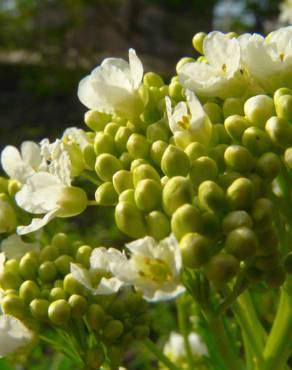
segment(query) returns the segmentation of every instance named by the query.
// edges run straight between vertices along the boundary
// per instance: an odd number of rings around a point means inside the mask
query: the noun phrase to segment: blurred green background
[[[146,70],[155,70],[167,78],[174,74],[176,61],[183,56],[195,54],[191,44],[191,38],[197,31],[223,30],[267,32],[277,27],[281,1],[276,0],[48,0],[0,0],[0,149],[7,144],[19,145],[25,139],[37,140],[46,137],[54,138],[60,135],[64,128],[71,126],[81,126],[85,109],[77,99],[76,93],[79,80],[107,56],[127,57],[128,47],[134,47],[141,58]]]

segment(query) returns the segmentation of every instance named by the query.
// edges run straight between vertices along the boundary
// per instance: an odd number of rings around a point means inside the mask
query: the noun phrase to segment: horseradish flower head
[[[258,34],[245,34],[239,37],[239,41],[242,55],[242,63],[249,72],[251,76],[255,79],[265,92],[272,93],[278,88],[284,86],[290,88],[292,87],[292,26],[285,27],[271,33],[265,38]]]
[[[179,364],[185,360],[186,360],[186,353],[183,336],[177,333],[173,332],[170,335],[169,339],[166,343],[163,350],[166,356],[176,363]],[[197,333],[191,332],[188,336],[189,345],[193,356],[196,357],[204,356],[208,356],[208,350],[205,344],[202,339]]]
[[[215,31],[210,33],[204,38],[203,47],[204,56],[206,60],[187,63],[182,66],[178,72],[180,82],[185,87],[190,89],[199,95],[208,97],[210,96],[224,98],[237,96],[241,96],[246,88],[247,80],[241,66],[240,46],[236,38],[232,38],[220,32]]]
[[[3,150],[1,154],[1,164],[3,169],[10,178],[19,181],[20,183],[24,183],[28,177],[40,170],[45,170],[45,164],[42,159],[41,154],[40,146],[36,143],[31,141],[26,141],[21,144],[20,152],[16,147],[12,146],[6,146]]]
[[[7,259],[19,259],[26,253],[30,251],[39,251],[40,247],[38,243],[28,243],[23,241],[19,235],[13,234],[8,237],[1,242],[1,250],[4,252]]]
[[[211,136],[212,126],[200,102],[193,92],[186,88],[185,95],[186,93],[187,102],[181,102],[176,105],[173,110],[172,110],[170,97],[166,97],[166,108],[170,129],[174,135],[177,143],[184,142],[184,146],[193,141],[198,141],[207,144],[209,141]]]
[[[87,270],[74,263],[71,263],[71,272],[74,278],[94,295],[108,295],[116,292],[125,284],[114,275],[115,270],[119,265],[123,266],[127,260],[126,256],[116,249],[112,248],[107,249],[103,247],[100,247],[93,250],[90,260],[90,269]]]
[[[19,320],[10,315],[0,315],[0,357],[3,357],[29,344],[29,343],[33,338],[32,332],[28,330],[24,324]]]
[[[0,234],[3,233],[7,233],[11,232],[15,229],[17,224],[17,220],[15,212],[13,208],[7,201],[3,200],[0,197]]]
[[[132,253],[126,265],[117,266],[115,273],[122,280],[134,286],[137,290],[142,292],[144,298],[149,301],[159,301],[171,299],[182,293],[186,289],[181,285],[180,276],[180,272],[182,265],[181,255],[178,243],[173,235],[157,243],[154,238],[148,236],[144,238],[136,240],[126,245],[127,249]]]
[[[69,217],[77,215],[81,213],[86,209],[88,200],[86,194],[83,189],[71,185],[70,171],[71,171],[69,155],[65,151],[61,151],[60,155],[54,161],[54,157],[48,167],[49,172],[39,172],[29,177],[19,192],[16,193],[15,198],[17,205],[26,211],[33,214],[44,214],[44,218],[33,218],[30,225],[17,227],[17,233],[21,235],[35,231],[43,227],[55,217]],[[57,145],[56,150],[61,150]]]
[[[130,118],[141,114],[144,104],[139,92],[143,76],[143,65],[133,49],[129,49],[129,63],[122,59],[116,58],[108,58],[103,61],[101,65],[94,69],[91,74],[80,81],[78,89],[78,96],[80,100],[87,108],[102,112],[111,114],[115,113]]]

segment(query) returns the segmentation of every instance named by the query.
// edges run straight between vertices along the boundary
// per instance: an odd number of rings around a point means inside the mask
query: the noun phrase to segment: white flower
[[[3,357],[27,345],[33,338],[32,332],[28,330],[24,324],[19,320],[9,315],[0,315],[0,357]]]
[[[233,96],[241,96],[246,88],[247,80],[241,66],[241,60],[240,47],[236,38],[231,38],[220,32],[215,31],[208,34],[205,38],[203,44],[203,50],[207,63],[204,61],[198,61],[184,64],[181,68],[178,73],[181,84],[185,87],[190,89],[199,95],[204,96],[216,96],[224,99]]]
[[[62,136],[62,141],[66,144],[70,145],[71,144],[77,144],[82,151],[90,142],[88,137],[85,131],[81,129],[74,127],[70,127],[65,130]]]
[[[285,27],[271,33],[265,38],[257,34],[246,34],[239,37],[239,41],[242,53],[242,63],[252,76],[264,90],[265,92],[272,93],[279,87],[292,87],[292,26],[288,27]]]
[[[186,93],[187,102],[181,102],[176,105],[172,111],[171,102],[170,97],[166,97],[166,108],[170,129],[174,135],[175,138],[181,138],[186,140],[190,142],[194,140],[207,144],[210,140],[212,127],[211,123],[206,114],[200,102],[193,92],[186,88],[185,95]]]
[[[3,150],[1,154],[1,164],[4,170],[9,177],[13,179],[17,180],[21,183],[25,182],[27,178],[41,169],[44,170],[46,166],[42,159],[41,154],[40,146],[36,143],[31,141],[26,141],[21,144],[20,152],[16,147],[12,146],[6,146]]]
[[[127,260],[126,256],[116,249],[112,248],[107,249],[103,247],[100,247],[93,250],[90,260],[90,269],[87,270],[74,263],[71,263],[71,272],[74,278],[85,287],[94,295],[105,295],[112,294],[118,291],[125,283],[120,280],[112,274],[115,270],[116,266],[124,265]]]
[[[172,332],[167,342],[164,347],[164,354],[175,362],[183,361],[186,357],[186,353],[183,336],[177,333]],[[192,332],[188,335],[188,339],[191,351],[194,357],[201,356],[208,356],[208,350],[205,344],[202,339],[197,333]]]
[[[40,247],[38,243],[27,243],[22,240],[20,236],[19,236],[15,234],[11,235],[2,241],[1,245],[1,249],[5,254],[5,256],[9,259],[19,259],[26,253],[30,251],[39,251]],[[1,257],[0,259],[0,266],[1,264]]]
[[[172,299],[186,290],[182,285],[180,279],[180,273],[182,265],[181,255],[178,243],[174,236],[168,237],[157,243],[154,238],[147,236],[132,242],[126,245],[127,249],[132,253],[128,261],[123,265],[116,266],[114,271],[117,277],[126,282],[132,285],[138,290],[142,292],[145,299],[149,301],[159,301]]]
[[[279,19],[282,24],[292,24],[292,0],[286,0],[280,4],[280,14]]]
[[[104,60],[101,65],[94,69],[91,74],[80,81],[78,89],[78,96],[80,100],[87,108],[110,114],[117,113],[127,116],[140,115],[143,105],[138,92],[143,76],[143,65],[133,49],[129,49],[129,63],[120,58],[109,58]]]

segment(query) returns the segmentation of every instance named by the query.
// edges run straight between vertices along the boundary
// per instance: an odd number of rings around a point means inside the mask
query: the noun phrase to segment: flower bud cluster
[[[38,251],[29,251],[20,258],[6,260],[0,278],[0,285],[3,290],[3,297],[1,304],[4,314],[13,316],[41,335],[49,326],[55,329],[67,331],[74,337],[74,341],[79,344],[77,350],[81,359],[85,364],[87,368],[97,369],[106,361],[110,361],[112,369],[120,363],[124,350],[135,341],[143,339],[149,335],[150,316],[147,304],[138,293],[125,289],[116,294],[106,295],[94,295],[75,279],[70,272],[70,264],[74,262],[83,268],[88,268],[92,248],[79,241],[71,242],[66,234],[58,233],[52,239],[49,245],[44,246]],[[83,342],[86,336],[90,336],[91,340]],[[98,279],[98,274],[91,279]]]

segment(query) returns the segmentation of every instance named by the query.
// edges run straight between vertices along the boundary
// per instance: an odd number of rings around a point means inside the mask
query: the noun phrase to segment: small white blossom
[[[278,88],[284,86],[292,88],[292,26],[279,29],[271,33],[265,38],[258,34],[245,34],[239,37],[239,41],[242,54],[242,63],[252,76],[265,92],[272,93]]]
[[[206,144],[210,141],[212,127],[211,123],[206,114],[200,102],[193,92],[186,88],[185,95],[186,93],[187,102],[181,102],[176,105],[172,111],[171,102],[170,97],[166,97],[166,108],[170,129],[174,135],[175,138],[180,138],[183,140],[191,142],[195,140]]]
[[[282,24],[292,24],[292,0],[286,0],[280,4],[280,12],[279,19]]]
[[[8,237],[1,242],[1,249],[5,254],[5,256],[9,259],[19,259],[26,253],[30,251],[39,251],[40,248],[39,243],[28,243],[23,241],[19,235],[13,234]],[[1,263],[1,256],[0,258],[0,265]]]
[[[19,320],[10,315],[0,315],[0,357],[3,357],[9,354],[14,352],[19,349],[28,345],[33,338],[32,332],[28,330],[26,326]]]
[[[26,141],[21,144],[20,152],[16,147],[12,146],[6,146],[3,150],[1,154],[1,164],[3,169],[10,178],[19,181],[20,183],[24,183],[28,177],[40,170],[45,170],[46,166],[45,162],[42,160],[40,147],[37,143],[30,141]]]
[[[215,31],[208,34],[205,38],[203,44],[203,50],[206,61],[198,61],[184,64],[181,68],[178,73],[181,84],[185,87],[190,89],[199,95],[204,96],[215,96],[223,98],[234,96],[241,96],[246,88],[247,82],[244,72],[241,67],[241,55],[239,43],[236,38],[231,38],[221,32]]]
[[[127,260],[125,255],[116,249],[112,248],[107,249],[103,247],[100,247],[93,250],[90,260],[90,269],[87,270],[74,263],[71,263],[71,272],[74,278],[94,295],[105,295],[112,294],[118,291],[125,283],[114,276],[114,272],[117,265],[123,265]]]
[[[122,59],[116,58],[108,58],[103,61],[101,65],[94,69],[91,74],[80,81],[78,89],[78,96],[80,100],[87,108],[110,114],[116,113],[128,116],[135,115],[136,111],[140,113],[141,101],[139,97],[138,90],[141,84],[143,76],[143,66],[135,51],[131,48],[129,51],[129,63]]]

